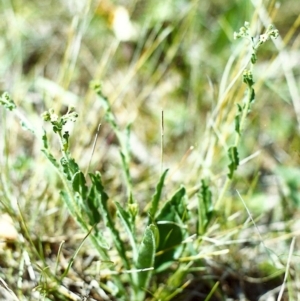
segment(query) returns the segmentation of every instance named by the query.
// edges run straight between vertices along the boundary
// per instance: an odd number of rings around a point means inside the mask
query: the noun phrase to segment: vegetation
[[[297,63],[299,38],[297,31],[299,26],[298,5],[289,0],[281,4],[270,1],[229,1],[226,5],[216,0],[203,3],[197,0],[149,1],[82,1],[74,2],[31,1],[25,4],[20,1],[12,0],[0,3],[1,96],[0,101],[1,154],[0,199],[0,297],[6,300],[162,300],[293,300],[297,300],[299,272],[297,250],[299,194],[300,117],[298,75],[294,68]]]

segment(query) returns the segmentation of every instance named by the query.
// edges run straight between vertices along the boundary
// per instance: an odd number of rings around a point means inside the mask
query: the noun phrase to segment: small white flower
[[[247,29],[248,28],[250,27],[250,23],[247,21],[245,21],[244,25]]]
[[[51,114],[51,122],[54,122],[58,120],[58,115],[56,114]]]
[[[260,42],[264,43],[265,42],[269,39],[269,36],[267,34],[264,34],[260,35],[260,39],[259,37]]]

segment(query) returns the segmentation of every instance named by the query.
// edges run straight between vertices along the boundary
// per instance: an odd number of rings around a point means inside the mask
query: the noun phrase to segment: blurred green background
[[[299,171],[300,155],[299,40],[300,9],[299,2],[290,0],[278,1],[239,0],[231,1],[166,0],[106,1],[35,1],[1,0],[0,8],[0,91],[10,93],[18,107],[17,117],[1,110],[1,162],[2,184],[7,183],[0,196],[10,193],[19,201],[20,207],[36,235],[58,235],[72,232],[76,226],[71,224],[67,213],[61,207],[59,192],[61,185],[40,151],[42,129],[51,132],[39,116],[50,107],[63,114],[69,106],[75,106],[79,114],[78,122],[71,129],[71,152],[84,171],[89,164],[93,142],[99,123],[102,123],[90,168],[101,172],[110,197],[122,202],[125,190],[121,175],[117,140],[112,130],[103,118],[103,110],[89,87],[90,81],[96,79],[102,82],[103,92],[109,100],[121,128],[131,124],[132,173],[135,195],[143,210],[149,196],[145,191],[152,191],[161,173],[162,115],[163,110],[163,168],[171,168],[167,182],[170,191],[182,183],[193,193],[203,177],[210,177],[216,198],[227,172],[227,148],[234,139],[234,121],[237,103],[242,104],[246,89],[240,77],[227,93],[226,89],[242,67],[250,47],[245,40],[233,40],[233,35],[246,21],[250,22],[253,36],[257,38],[270,22],[279,30],[280,38],[275,42],[269,41],[258,51],[258,61],[254,69],[256,100],[248,117],[239,152],[242,163],[238,170],[227,195],[228,199],[236,195],[236,188],[251,202],[249,206],[256,213],[261,214],[274,209],[273,221],[296,219],[300,199],[299,194],[300,182]],[[36,130],[36,136],[20,127],[19,117]],[[59,147],[55,137],[51,141],[54,154],[59,154]],[[232,207],[244,208],[240,202]],[[191,209],[196,208],[191,197]]]

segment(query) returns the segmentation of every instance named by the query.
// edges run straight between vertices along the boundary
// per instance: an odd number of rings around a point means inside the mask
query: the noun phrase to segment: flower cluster
[[[245,38],[246,38],[251,41],[252,46],[251,63],[255,64],[257,60],[257,54],[256,56],[257,51],[260,46],[271,38],[277,38],[279,35],[278,29],[277,31],[272,24],[269,25],[264,33],[259,36],[258,40],[253,38],[251,35],[250,30],[250,26],[249,22],[245,22],[243,26],[239,29],[239,32],[234,32],[234,39]]]
[[[279,33],[277,29],[276,30],[272,24],[270,24],[267,29],[265,33],[261,35],[260,36],[259,40],[261,44],[265,42],[271,38],[272,37],[276,39],[279,35]]]
[[[271,37],[276,38],[279,36],[279,33],[277,29],[276,30],[272,24],[270,24],[267,28],[264,34],[261,34],[259,38],[259,44],[261,44],[265,42],[271,38]],[[252,38],[250,32],[250,23],[245,21],[244,26],[242,26],[239,30],[239,32],[234,32],[234,39],[245,38],[250,38],[252,41]]]
[[[62,130],[64,125],[69,121],[71,122],[75,122],[78,117],[78,113],[76,112],[74,107],[70,107],[67,112],[67,113],[62,116],[59,118],[57,114],[55,114],[54,109],[50,109],[47,111],[46,111],[41,115],[44,120],[46,121],[50,121],[53,126],[53,129],[55,133],[61,133]]]
[[[242,27],[240,28],[238,33],[236,32],[234,32],[234,39],[245,38],[250,37],[250,23],[246,21]]]
[[[78,117],[78,113],[74,111],[75,109],[74,107],[70,107],[65,115],[61,116],[61,120],[63,123],[64,124],[69,121],[74,122],[75,122]],[[55,114],[54,109],[53,110],[52,108],[47,111],[43,112],[41,116],[46,121],[50,121],[51,123],[56,122],[57,122],[59,118],[57,114]]]

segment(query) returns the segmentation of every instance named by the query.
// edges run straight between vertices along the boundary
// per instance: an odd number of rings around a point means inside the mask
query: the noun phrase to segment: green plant
[[[119,128],[108,101],[103,95],[99,83],[92,83],[92,87],[96,92],[101,103],[105,110],[105,116],[107,121],[112,127],[120,143],[120,154],[127,190],[127,201],[124,205],[114,201],[116,207],[118,223],[108,204],[109,198],[104,189],[100,173],[88,173],[90,184],[88,186],[86,177],[72,157],[69,148],[69,134],[65,127],[68,122],[75,122],[78,115],[71,107],[65,114],[60,117],[51,109],[43,113],[43,119],[52,124],[53,131],[59,138],[62,156],[58,162],[51,153],[49,149],[46,132],[43,136],[44,147],[43,152],[56,169],[64,185],[61,195],[71,214],[77,221],[84,231],[90,231],[90,237],[95,247],[98,251],[102,261],[113,261],[110,257],[108,238],[103,234],[103,226],[109,228],[113,243],[123,264],[123,268],[128,272],[127,280],[131,288],[131,292],[127,299],[134,300],[144,300],[154,268],[158,271],[167,268],[182,252],[183,247],[182,242],[186,237],[187,230],[184,224],[188,217],[185,201],[186,192],[182,186],[169,201],[165,202],[163,207],[159,210],[159,204],[167,170],[164,172],[149,205],[149,221],[139,237],[137,231],[136,219],[139,209],[133,195],[129,166],[130,160],[130,153],[128,141],[129,126],[124,134]],[[120,298],[126,294],[125,283],[119,282],[119,276],[114,276],[118,290],[117,296]],[[116,226],[120,221],[124,226],[129,242],[129,246],[121,237],[121,230]],[[128,250],[132,256],[128,257]]]
[[[274,29],[274,25],[269,25],[264,34],[260,35],[258,39],[253,37],[251,34],[249,22],[245,22],[244,26],[241,27],[238,33],[234,31],[234,39],[244,38],[250,42],[250,57],[246,63],[247,66],[250,62],[250,67],[244,69],[242,75],[243,81],[247,86],[247,91],[242,106],[237,102],[237,113],[235,117],[235,140],[233,145],[228,148],[228,155],[230,162],[228,166],[229,170],[226,181],[218,198],[215,204],[215,208],[218,210],[222,205],[222,201],[236,170],[239,165],[239,158],[238,149],[243,131],[245,126],[245,122],[255,98],[254,82],[253,75],[253,70],[254,66],[257,61],[257,52],[260,46],[264,43],[271,38],[277,38],[279,34],[277,29]],[[230,204],[227,208],[227,216],[230,211]]]
[[[204,255],[200,251],[202,238],[208,231],[216,212],[223,206],[224,195],[230,184],[239,165],[239,144],[245,126],[245,122],[255,97],[254,84],[252,69],[257,60],[257,50],[263,43],[271,37],[277,37],[278,33],[271,25],[257,41],[251,36],[249,24],[246,23],[234,37],[250,39],[251,53],[249,60],[250,68],[243,71],[243,81],[247,86],[247,93],[242,105],[238,104],[235,119],[235,143],[227,149],[230,162],[226,181],[215,203],[210,185],[210,180],[201,178],[197,196],[198,200],[197,213],[189,210],[187,205],[189,200],[184,186],[180,186],[168,200],[163,200],[163,191],[168,170],[164,171],[157,182],[155,192],[147,205],[146,218],[141,211],[139,202],[135,199],[135,188],[131,175],[130,164],[132,159],[129,139],[131,127],[129,123],[123,131],[119,126],[108,98],[103,95],[101,85],[97,82],[93,82],[91,86],[98,96],[98,100],[105,112],[105,120],[113,130],[120,148],[120,164],[126,189],[126,197],[123,203],[118,202],[110,199],[100,172],[84,173],[70,152],[70,135],[66,127],[67,123],[76,121],[79,115],[72,106],[60,117],[52,108],[42,114],[43,119],[51,124],[53,132],[57,135],[60,144],[61,158],[57,159],[49,147],[48,135],[45,130],[42,138],[43,144],[43,152],[52,164],[63,184],[60,195],[72,216],[91,240],[103,263],[107,263],[112,272],[111,276],[113,284],[106,287],[107,291],[119,300],[145,300],[147,294],[152,295],[159,300],[170,300],[180,293],[189,283],[185,277],[191,270],[192,265],[201,266]],[[78,252],[75,252],[65,272],[59,276],[47,271],[47,267],[41,268],[41,288],[47,296],[47,277],[51,279],[55,284],[59,285],[70,269]],[[160,277],[164,271],[168,278],[168,286],[159,289],[154,293],[155,277]],[[0,104],[10,110],[14,109],[15,105],[10,96],[6,93],[0,98]],[[197,225],[196,232],[200,239],[195,241],[187,239],[193,235],[194,228],[189,226],[196,221]],[[218,281],[213,287],[207,298],[211,296],[218,286]],[[111,201],[115,207],[116,213],[110,207]],[[112,256],[112,248],[117,254],[117,258]],[[173,269],[178,269],[171,275]]]

